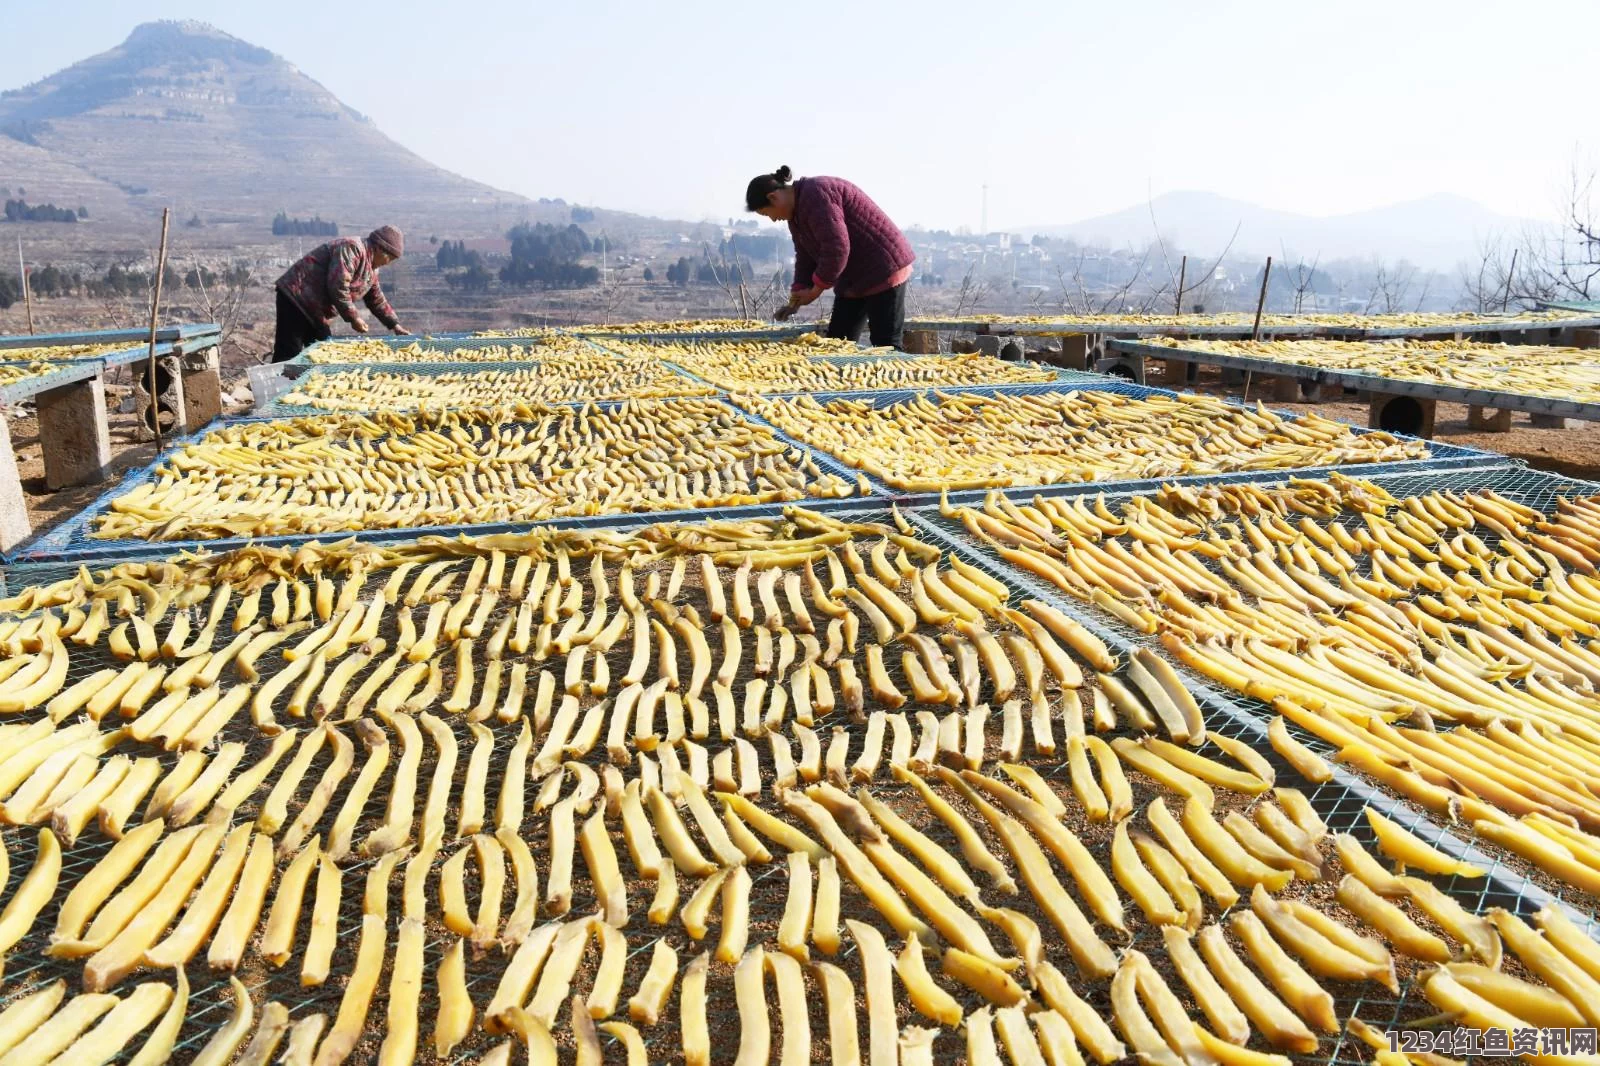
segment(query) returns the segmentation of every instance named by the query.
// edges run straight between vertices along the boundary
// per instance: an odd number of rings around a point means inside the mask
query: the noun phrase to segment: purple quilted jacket
[[[794,289],[802,290],[815,286],[834,289],[840,297],[862,297],[883,291],[908,278],[915,255],[900,229],[859,187],[844,179],[823,176],[799,179],[795,184],[796,208],[789,225],[796,252]]]

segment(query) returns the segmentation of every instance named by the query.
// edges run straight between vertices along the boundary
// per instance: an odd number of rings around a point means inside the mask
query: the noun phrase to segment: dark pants
[[[836,296],[827,333],[827,337],[858,341],[864,326],[870,324],[870,342],[875,347],[891,347],[897,349],[902,347],[905,316],[905,299],[908,282],[872,296],[856,298]]]
[[[299,307],[279,289],[276,293],[276,328],[271,362],[276,363],[289,361],[311,344],[332,336],[326,324],[311,321]]]

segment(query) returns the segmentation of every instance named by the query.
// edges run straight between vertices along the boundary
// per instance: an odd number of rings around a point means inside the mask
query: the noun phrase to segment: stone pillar
[[[184,400],[181,359],[170,356],[156,360],[156,379],[153,389],[150,380],[150,368],[147,359],[133,364],[134,376],[135,411],[139,418],[138,434],[142,440],[154,440],[155,431],[155,410],[159,410],[160,423],[164,439],[185,433],[188,422]],[[152,407],[151,396],[156,396],[156,404]]]
[[[938,332],[930,330],[907,330],[903,335],[902,350],[909,354],[939,354],[940,349]]]
[[[974,339],[967,337],[957,337],[952,339],[952,354],[970,354],[978,352],[979,348]]]
[[[1336,402],[1343,399],[1344,389],[1342,385],[1335,383],[1317,383],[1310,381],[1304,381],[1303,386],[1306,401],[1312,403],[1323,403]]]
[[[214,347],[181,357],[182,393],[185,411],[185,430],[192,433],[222,415],[222,388],[220,376],[219,349]]]
[[[975,337],[975,350],[984,354],[998,358],[1001,353],[1004,338],[996,335],[983,334]]]
[[[1069,334],[1061,337],[1063,364],[1068,369],[1084,371],[1090,368],[1090,337],[1085,334]]]
[[[1468,405],[1468,429],[1483,432],[1505,433],[1511,431],[1512,419],[1512,411],[1490,408],[1478,405]]]
[[[1579,328],[1572,330],[1572,346],[1577,348],[1590,349],[1600,348],[1600,329],[1590,328]]]
[[[103,481],[112,458],[103,378],[96,377],[39,393],[36,397],[39,437],[43,454],[46,487],[52,491],[71,486]]]
[[[1407,396],[1373,392],[1369,401],[1369,428],[1401,433],[1429,439],[1434,436],[1436,401],[1432,399],[1423,399]]]
[[[0,413],[0,551],[9,551],[31,537],[32,531],[14,451],[11,442],[8,418]]]
[[[1001,347],[999,355],[1001,359],[1011,362],[1019,362],[1024,360],[1025,354],[1022,340],[1018,338],[1010,338]]]
[[[1530,416],[1532,427],[1542,429],[1570,429],[1581,428],[1584,424],[1583,420],[1577,419],[1570,419],[1563,416],[1535,413]]]

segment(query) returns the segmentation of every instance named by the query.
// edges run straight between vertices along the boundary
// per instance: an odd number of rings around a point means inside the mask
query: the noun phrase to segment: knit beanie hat
[[[396,258],[402,257],[404,253],[404,241],[402,232],[397,227],[386,225],[374,230],[367,238],[370,244]]]

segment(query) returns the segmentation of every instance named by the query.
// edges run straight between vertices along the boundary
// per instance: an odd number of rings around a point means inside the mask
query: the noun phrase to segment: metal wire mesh
[[[924,398],[940,392],[993,397],[1050,395],[1074,391],[1103,392],[1139,400],[1154,397],[1172,398],[1181,394],[1176,391],[1133,383],[1102,375],[1093,375],[1092,380],[1030,385],[974,386],[944,389],[896,390],[794,394],[761,397],[765,399],[792,399],[804,396],[824,406],[833,402],[867,403],[876,410]],[[1464,446],[1443,444],[1392,432],[1390,437],[1426,444],[1430,456],[1425,459],[1294,468],[1294,476],[1313,477],[1336,471],[1344,473],[1359,472],[1362,476],[1508,465],[1515,462],[1502,455]],[[1271,480],[1284,472],[1268,470],[1245,470],[1154,478],[1142,478],[1008,487],[1001,490],[1012,499],[1041,492],[1071,494],[1151,491],[1165,484],[1200,484]],[[875,492],[885,494],[907,506],[925,507],[937,502],[938,494],[910,492],[882,484],[878,479],[869,477]],[[960,490],[946,494],[952,503],[980,501],[990,490]],[[761,417],[738,396],[729,399],[753,419]],[[1291,411],[1277,411],[1282,418],[1293,420],[1301,417]],[[1362,437],[1374,431],[1351,426],[1353,434]]]
[[[101,540],[90,536],[97,518],[111,510],[114,500],[155,479],[172,454],[225,426],[274,421],[271,415],[234,418],[173,441],[168,450],[145,466],[130,470],[115,487],[105,492],[70,519],[14,549],[5,559],[11,563],[57,559],[80,561],[137,557],[150,548],[149,542],[134,540]],[[617,514],[555,518],[528,522],[415,526],[392,529],[350,530],[329,537],[353,536],[364,541],[391,541],[429,534],[514,532],[547,525],[561,528],[602,525],[623,516]],[[823,451],[801,444],[772,425],[718,397],[696,398],[726,408],[732,417],[768,429],[778,441],[797,454],[809,456],[823,473],[841,478],[853,486],[858,485],[859,473]],[[210,540],[163,541],[158,544],[161,551],[200,550],[224,550],[249,544],[281,544],[306,540],[306,533],[279,536],[218,538]],[[647,521],[669,521],[711,516],[740,517],[764,512],[743,507],[678,510],[665,508],[642,513]],[[610,411],[630,401],[608,401],[592,404],[599,410]],[[830,501],[819,496],[796,501],[808,505],[828,505]],[[351,414],[317,411],[316,417],[336,418]],[[578,407],[592,403],[576,401],[552,406]],[[872,493],[882,494],[881,487],[872,486]]]
[[[1416,832],[1445,851],[1501,874],[1501,890],[1516,897],[1519,912],[1531,911],[1552,901],[1561,901],[1583,921],[1596,929],[1600,915],[1594,899],[1542,876],[1526,864],[1483,851],[1471,843],[1439,830],[1407,804],[1337,767],[1335,780],[1403,824],[1418,826]],[[977,565],[982,565],[1080,621],[1108,643],[1122,650],[1144,647],[1159,648],[1158,642],[1034,577],[992,558],[988,551],[974,541],[962,525],[933,511],[910,511],[911,521],[929,537],[935,538]],[[1527,506],[1549,510],[1558,496],[1600,492],[1598,485],[1517,468],[1447,472],[1418,477],[1374,477],[1370,480],[1398,497],[1432,491],[1468,491],[1490,489]],[[1225,711],[1254,733],[1258,742],[1265,737],[1265,723],[1277,714],[1255,698],[1224,690],[1185,667],[1176,664],[1188,687],[1207,705]],[[1319,754],[1331,754],[1333,746],[1291,724],[1290,731]],[[1105,494],[1108,508],[1139,494],[1124,491]],[[1487,530],[1479,533],[1492,548],[1498,542]]]
[[[367,371],[396,378],[433,378],[450,375],[469,379],[480,375],[515,373],[535,376],[544,364],[535,360],[523,362],[368,364],[314,364],[312,369],[297,379],[291,391],[315,384],[316,379]],[[331,408],[310,404],[288,403],[281,397],[257,413],[266,417],[293,417],[377,411],[402,411],[463,405],[424,400],[407,405],[398,405],[388,402],[371,402],[364,406]],[[552,400],[529,394],[539,389],[538,381],[529,381],[527,389],[518,395],[508,387],[506,396],[497,402],[508,404],[522,402],[574,404],[596,400],[613,401],[627,398],[626,389],[619,394],[600,381],[585,384],[593,387],[594,395],[579,399]],[[669,378],[656,386],[655,398],[703,394],[707,387],[671,364],[663,364]]]
[[[1362,815],[1369,803],[1379,804],[1427,839],[1435,839],[1432,824],[1350,778],[1314,787],[1260,742],[1261,722],[1229,701],[1204,690],[1201,695],[1209,730],[1249,741],[1276,766],[1280,785],[1299,788],[1334,832],[1350,831],[1370,847],[1374,841]],[[257,1007],[272,999],[289,1006],[291,1020],[319,1011],[333,1018],[359,942],[362,886],[371,862],[357,859],[345,864],[336,949],[329,984],[316,989],[300,988],[296,963],[277,970],[254,965],[241,974]],[[1490,872],[1484,880],[1438,879],[1439,886],[1471,910],[1500,905],[1526,915],[1542,902],[1535,891],[1508,869],[1470,849],[1463,850]],[[1369,984],[1356,988],[1325,982],[1334,993],[1340,1018],[1360,1017],[1383,1030],[1432,1011],[1410,982],[1394,997]],[[189,1017],[182,1034],[180,1055],[196,1052],[230,1013],[229,989],[198,961],[189,970],[194,986]],[[914,512],[909,516],[922,540],[948,548],[1011,587],[1013,606],[1029,596],[1048,599],[1066,610],[1072,605],[938,528],[937,516]],[[12,960],[29,959],[29,969],[14,972],[0,1005],[43,980],[74,977],[78,964],[50,960],[42,954],[43,931],[53,926],[55,910],[46,910],[30,936],[11,955]],[[774,863],[753,871],[750,918],[750,943],[771,938],[786,899],[784,864]],[[740,1021],[728,984],[730,969],[719,962],[712,970],[711,1026],[714,1039],[730,1040]],[[468,987],[479,1009],[488,1002],[508,963],[508,955],[491,952],[468,960]],[[103,854],[107,843],[91,835],[67,854],[60,896]],[[646,934],[631,937],[624,995],[637,987],[657,930],[639,921],[633,928]],[[1302,1062],[1356,1063],[1365,1061],[1360,1048],[1344,1037],[1326,1039],[1317,1055],[1295,1057]],[[390,972],[386,964],[368,1019],[368,1037],[356,1057],[363,1060],[375,1051]],[[267,744],[242,713],[225,730],[220,740],[247,743],[247,765]],[[679,964],[715,945],[716,913],[711,937],[692,942],[677,923],[659,931],[679,950]],[[1026,894],[1003,901],[1031,915],[1045,933],[1051,958],[1065,958],[1066,947]],[[677,1052],[675,1018],[645,1031],[652,1057],[669,1058]],[[28,831],[8,827],[3,832],[12,857],[13,880],[32,863]],[[424,964],[425,981],[430,979],[453,936],[429,921]],[[845,918],[858,918],[881,926],[882,920],[847,882],[842,902]],[[847,935],[844,949],[832,961],[847,968],[858,991],[858,1025],[864,1018],[858,957]],[[598,902],[584,879],[575,875],[570,918],[591,912]],[[379,785],[363,812],[357,837],[383,817],[387,789]],[[1111,1016],[1104,983],[1073,982],[1104,1018]],[[850,518],[887,523],[893,516],[878,504],[855,501]],[[1134,947],[1160,949],[1157,933],[1132,913]],[[537,850],[546,847],[547,819],[525,818],[522,833]],[[389,945],[392,953],[399,912],[398,870],[389,888]],[[493,767],[500,767],[514,738],[510,729],[495,726]],[[882,781],[873,788],[887,803],[913,802],[905,787]],[[1034,752],[1026,761],[1061,784],[1062,763]],[[463,1045],[449,1061],[469,1062],[490,1043],[480,1036]],[[828,1031],[818,996],[813,996],[810,1022],[814,1040]],[[471,744],[469,734],[453,720],[450,724],[461,750],[458,774]],[[955,842],[924,817],[919,827],[952,850]],[[73,681],[100,665],[90,657],[75,657]],[[237,813],[240,822],[255,816],[266,786]],[[586,961],[570,991],[583,995],[593,968]],[[264,676],[280,668],[281,646],[261,661]],[[957,1035],[938,1045],[946,1061],[960,1054]],[[42,566],[28,569],[29,580],[47,580],[53,573]],[[1105,845],[1102,832],[1090,844],[1103,865]],[[953,989],[968,1009],[980,1004],[958,987]],[[638,883],[630,883],[630,902],[646,897]],[[1135,781],[1140,804],[1150,794],[1148,784]],[[433,1018],[424,1010],[421,1035],[428,1036]],[[595,750],[584,761],[598,766],[604,750]],[[459,846],[452,843],[435,859],[438,865]],[[53,576],[65,576],[71,568],[56,562]],[[320,761],[307,775],[302,791],[316,778]],[[1129,644],[1109,635],[1111,645],[1125,652]],[[491,773],[489,797],[492,801],[498,778]],[[430,768],[425,760],[419,780],[427,782]],[[448,825],[453,828],[456,808],[447,811]],[[840,721],[853,736],[860,726]],[[177,757],[162,752],[165,767]],[[232,608],[222,628],[231,628]],[[304,924],[296,944],[304,944]]]

